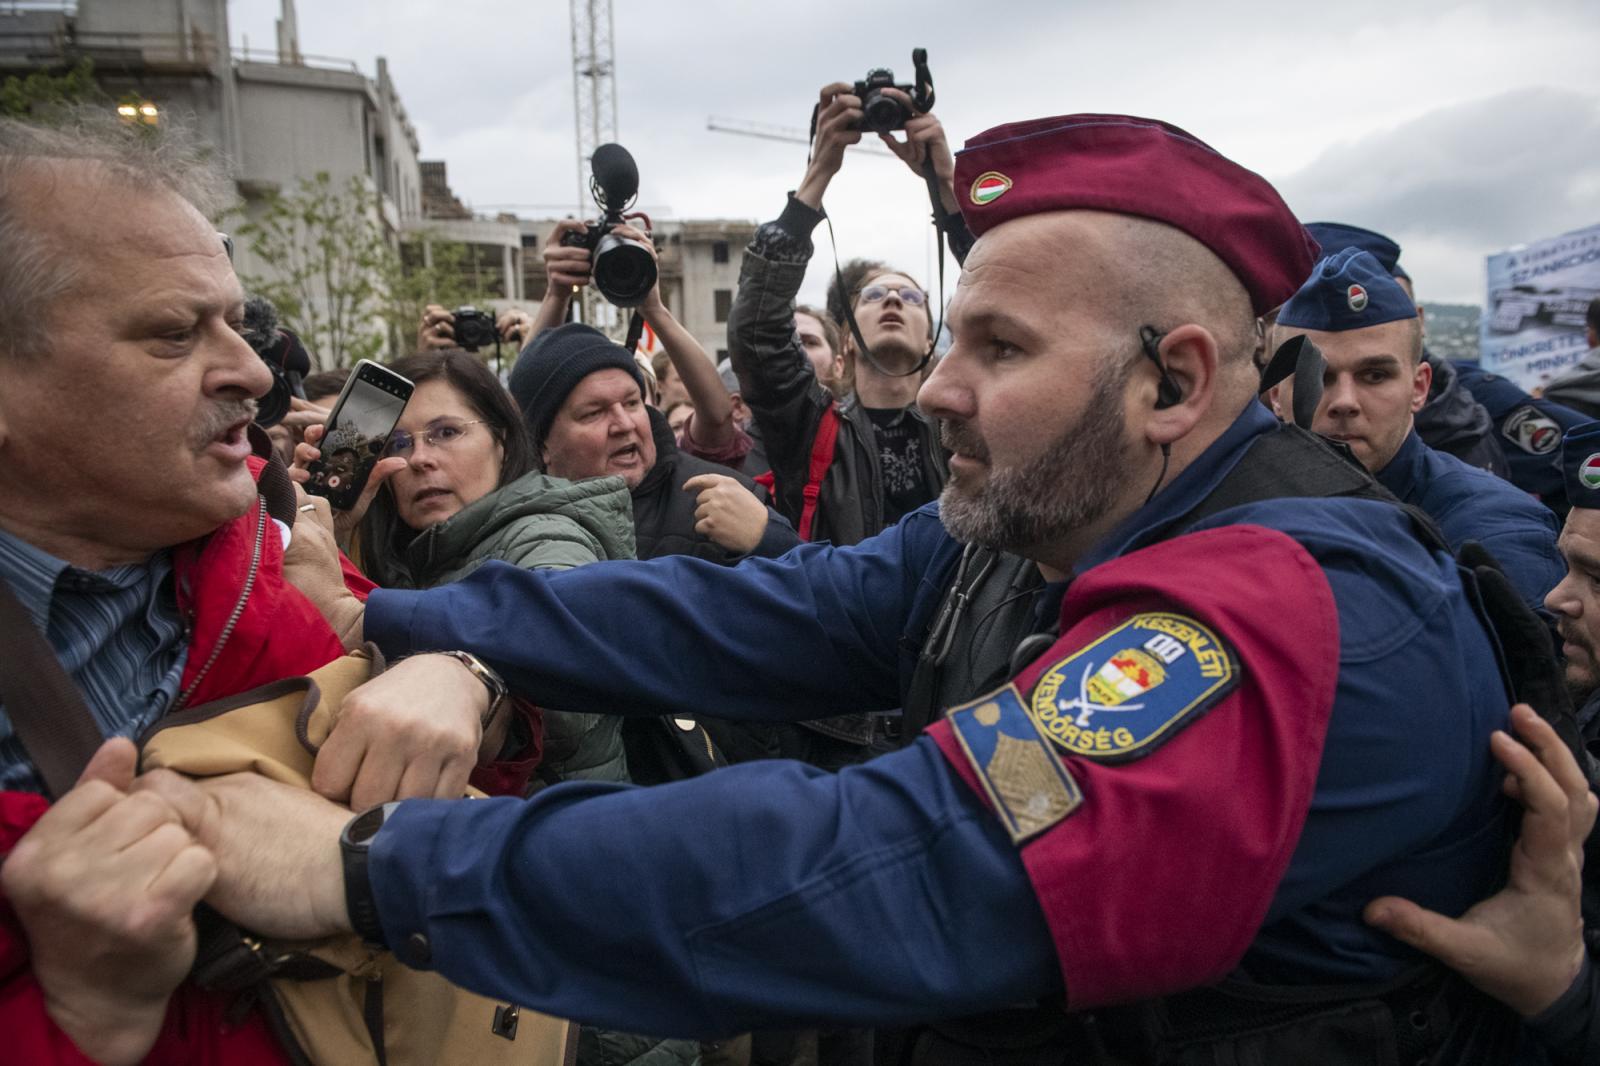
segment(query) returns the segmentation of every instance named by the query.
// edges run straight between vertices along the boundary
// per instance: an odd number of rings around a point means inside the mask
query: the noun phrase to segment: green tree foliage
[[[92,59],[83,58],[69,71],[60,74],[37,70],[24,76],[11,75],[0,81],[0,115],[19,118],[39,117],[54,109],[81,103],[89,103],[106,99],[94,80]]]
[[[394,255],[381,219],[378,197],[365,180],[356,176],[339,186],[325,171],[301,180],[291,193],[274,192],[258,201],[236,235],[249,243],[254,256],[271,268],[271,277],[242,276],[246,288],[274,302],[283,321],[298,334],[325,365],[340,366],[380,355],[386,340],[379,315],[385,295],[384,284]]]
[[[393,260],[386,278],[387,298],[382,313],[391,335],[391,349],[397,354],[408,353],[415,345],[417,327],[427,304],[438,304],[450,309],[466,305],[482,306],[494,296],[478,285],[472,268],[472,249],[461,242],[431,241],[431,255],[425,256],[421,240],[407,240]]]
[[[405,355],[414,349],[417,325],[428,302],[450,307],[483,301],[486,295],[474,286],[472,272],[465,268],[471,249],[459,243],[434,242],[430,265],[425,265],[420,244],[408,245],[404,255],[391,242],[381,217],[379,198],[365,178],[355,177],[340,185],[322,172],[300,181],[292,192],[273,192],[256,203],[235,233],[269,269],[266,276],[242,275],[246,288],[273,301],[286,325],[297,332],[325,366],[346,366],[360,359]]]

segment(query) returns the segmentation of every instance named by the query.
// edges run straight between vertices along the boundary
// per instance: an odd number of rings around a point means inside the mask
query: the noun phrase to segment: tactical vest
[[[890,1066],[956,1066],[979,1061],[993,1066],[1049,1066],[1086,1063],[1155,1066],[1313,1062],[1333,1066],[1378,1063],[1500,1063],[1511,1059],[1520,1026],[1514,1015],[1437,964],[1425,961],[1381,986],[1267,986],[1231,977],[1216,986],[1092,1013],[1067,1014],[1059,1000],[986,1015],[943,1021],[901,1034],[893,1042]],[[1034,633],[1035,595],[1043,582],[1031,561],[969,545],[963,554],[922,645],[905,706],[908,741],[943,708],[966,702],[1003,683],[1055,643],[1056,632]],[[1359,498],[1389,502],[1408,511],[1416,537],[1431,549],[1450,551],[1431,518],[1395,499],[1345,450],[1287,423],[1255,440],[1231,472],[1195,508],[1130,545],[1130,551],[1181,535],[1207,518],[1248,503],[1281,498]],[[1541,709],[1570,744],[1577,744],[1576,727],[1546,629],[1509,586],[1485,552],[1468,544],[1459,558],[1482,620],[1495,633],[1508,693]]]

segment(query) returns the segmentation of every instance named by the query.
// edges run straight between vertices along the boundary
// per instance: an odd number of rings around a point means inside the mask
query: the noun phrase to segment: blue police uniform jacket
[[[1566,575],[1566,566],[1556,546],[1560,528],[1552,512],[1509,482],[1467,464],[1453,456],[1428,447],[1414,431],[1409,434],[1392,460],[1376,475],[1381,484],[1400,499],[1421,509],[1435,520],[1451,547],[1457,549],[1467,541],[1478,541],[1497,559],[1514,587],[1535,611],[1544,614],[1543,597]]]
[[[460,985],[582,1022],[674,1035],[729,1033],[782,1022],[899,1023],[999,1009],[1063,991],[1056,951],[1016,845],[927,735],[898,751],[833,775],[789,760],[743,764],[661,787],[568,782],[524,800],[405,801],[374,839],[369,868],[385,938],[407,960],[433,967]],[[1488,636],[1470,606],[1453,559],[1420,546],[1399,509],[1373,500],[1270,501],[1225,511],[1203,525],[1255,524],[1288,533],[1321,565],[1338,612],[1338,677],[1328,732],[1303,830],[1243,969],[1267,981],[1357,981],[1391,976],[1416,956],[1360,921],[1365,902],[1391,892],[1453,915],[1490,892],[1503,869],[1509,818],[1486,742],[1509,714]],[[461,583],[420,592],[377,590],[367,602],[366,635],[389,653],[464,646],[487,658],[517,690],[549,707],[657,713],[681,710],[777,721],[898,707],[921,634],[959,555],[931,504],[854,547],[811,544],[729,569],[691,558],[597,564],[558,574],[489,563]],[[1275,420],[1253,401],[1223,436],[1097,548],[1080,573],[1196,506]],[[1283,603],[1279,640],[1294,641],[1294,603]],[[1082,883],[1081,906],[1115,906]]]
[[[1475,364],[1453,363],[1461,383],[1488,412],[1493,423],[1497,440],[1508,461],[1510,482],[1562,513],[1566,510],[1560,443],[1567,429],[1592,420],[1590,416],[1549,400],[1533,397],[1508,379],[1485,371]]]

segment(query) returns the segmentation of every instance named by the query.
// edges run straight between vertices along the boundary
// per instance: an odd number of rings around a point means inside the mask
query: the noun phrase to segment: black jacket
[[[814,443],[824,412],[837,402],[831,393],[818,382],[793,324],[795,299],[813,251],[809,233],[824,216],[791,197],[779,219],[762,225],[745,253],[739,286],[728,321],[729,352],[745,402],[755,416],[774,478],[776,508],[798,527]],[[874,428],[866,412],[852,395],[836,403],[841,421],[832,463],[822,485],[810,538],[848,546],[881,532],[885,524],[879,452]],[[912,407],[908,413],[918,424],[927,481],[942,486],[947,477],[946,457],[935,424]]]
[[[1496,440],[1494,423],[1485,407],[1463,387],[1453,366],[1446,360],[1425,351],[1424,357],[1434,369],[1428,400],[1415,416],[1415,429],[1428,447],[1451,454],[1469,464],[1509,480],[1510,473],[1505,456]]]
[[[709,537],[695,531],[697,494],[683,490],[686,481],[701,474],[713,473],[733,477],[765,502],[766,491],[746,476],[728,468],[686,454],[678,449],[664,415],[654,408],[649,410],[657,461],[632,493],[638,559],[649,559],[666,555],[691,555],[728,566],[744,557],[712,541]],[[800,542],[790,522],[768,506],[769,520],[761,541],[749,555],[777,558]]]

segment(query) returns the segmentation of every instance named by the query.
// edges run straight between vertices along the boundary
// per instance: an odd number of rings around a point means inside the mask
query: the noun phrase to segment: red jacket
[[[260,500],[254,507],[205,538],[179,547],[173,556],[177,602],[192,635],[176,707],[201,704],[319,668],[344,653],[339,638],[314,606],[284,578],[282,539]],[[289,1062],[256,1010],[234,1025],[225,1018],[233,996],[208,993],[186,983],[172,996],[163,1030],[145,1061],[162,1066],[248,1066]],[[47,1016],[40,987],[31,973],[27,940],[12,908],[0,896],[0,1033],[4,1043],[0,1061],[34,1064],[86,1064],[91,1062]],[[43,796],[20,792],[0,792],[0,855],[7,855],[48,806]],[[478,768],[473,783],[488,792],[520,793],[536,758]],[[345,561],[346,585],[362,600],[374,586]],[[263,462],[251,458],[251,471],[259,477]]]

